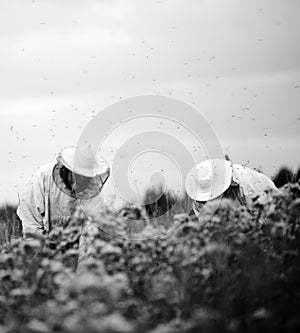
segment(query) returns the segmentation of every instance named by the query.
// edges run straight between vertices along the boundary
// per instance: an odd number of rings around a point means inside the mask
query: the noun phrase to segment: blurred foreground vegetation
[[[101,333],[126,332],[176,333],[189,332],[298,332],[300,327],[300,258],[299,254],[300,236],[300,184],[291,184],[283,187],[278,195],[252,215],[245,209],[228,200],[206,205],[200,220],[186,214],[178,214],[172,217],[174,224],[180,225],[164,237],[137,241],[112,237],[98,229],[90,246],[88,255],[78,263],[78,240],[83,220],[79,218],[73,219],[67,229],[57,228],[48,239],[27,240],[12,238],[0,248],[0,332],[97,332]],[[123,236],[128,233],[129,209],[126,214],[108,213],[102,217],[102,223],[118,229]],[[2,211],[0,220],[14,218],[13,211],[6,211],[5,216]]]

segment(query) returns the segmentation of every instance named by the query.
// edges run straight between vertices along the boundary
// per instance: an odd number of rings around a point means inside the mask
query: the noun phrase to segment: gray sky
[[[160,94],[180,99],[203,113],[213,126],[225,150],[234,162],[247,164],[251,167],[261,167],[269,177],[282,165],[288,165],[295,170],[299,165],[300,107],[300,2],[296,0],[164,0],[160,1],[144,0],[29,0],[0,0],[0,7],[0,118],[2,164],[0,178],[0,201],[17,201],[17,192],[22,192],[31,175],[40,165],[53,161],[60,147],[76,144],[81,131],[95,113],[115,102],[128,97],[145,94]],[[118,141],[112,137],[111,145]]]

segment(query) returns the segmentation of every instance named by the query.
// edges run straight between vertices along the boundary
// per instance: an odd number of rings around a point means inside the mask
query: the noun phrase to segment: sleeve
[[[243,186],[244,193],[248,202],[253,202],[253,199],[257,203],[264,205],[268,203],[271,197],[271,195],[274,191],[278,191],[272,180],[263,174],[253,170],[248,169],[246,173],[247,177],[243,181]]]
[[[259,174],[259,178],[257,188],[258,193],[258,197],[257,202],[262,205],[265,205],[270,200],[271,196],[271,194],[277,191],[279,191],[278,190],[272,180],[270,179],[266,176],[262,174]]]
[[[37,172],[33,177],[20,199],[19,205],[17,211],[17,213],[22,222],[23,234],[25,238],[29,237],[33,234],[42,235],[44,228],[44,223],[43,223],[45,212],[45,196],[43,182],[43,176],[41,172]]]
[[[200,215],[201,211],[205,205],[206,204],[198,201],[193,201],[192,208],[195,215],[196,216],[198,217]]]
[[[85,220],[85,221],[82,227],[81,236],[79,240],[79,249],[78,247],[79,255],[78,261],[79,265],[78,268],[80,272],[80,270],[81,264],[83,260],[91,255],[96,250],[93,246],[94,240],[95,242],[95,237],[99,231],[97,225],[93,222],[89,220]]]

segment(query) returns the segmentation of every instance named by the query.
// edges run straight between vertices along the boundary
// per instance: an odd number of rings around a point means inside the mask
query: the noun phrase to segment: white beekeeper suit
[[[212,159],[201,162],[191,169],[186,178],[186,191],[190,198],[194,199],[194,212],[195,210],[195,203],[204,203],[222,196],[237,199],[240,203],[246,205],[250,210],[253,206],[254,201],[263,205],[268,201],[272,192],[277,191],[275,184],[266,176],[245,166],[237,164],[233,164],[231,161],[220,159]],[[226,195],[230,192],[235,195],[229,196]]]
[[[46,234],[54,228],[56,223],[70,218],[78,207],[83,208],[84,212],[89,215],[97,215],[103,208],[103,201],[101,192],[104,185],[110,174],[110,169],[107,163],[98,156],[94,156],[92,152],[87,149],[80,149],[73,147],[68,147],[62,149],[58,155],[56,163],[48,164],[40,168],[34,176],[21,197],[17,211],[17,213],[22,222],[23,232],[25,237],[35,234]],[[76,178],[78,183],[83,179],[86,185],[76,189]],[[66,181],[65,177],[71,177],[71,184],[73,180],[73,187]]]

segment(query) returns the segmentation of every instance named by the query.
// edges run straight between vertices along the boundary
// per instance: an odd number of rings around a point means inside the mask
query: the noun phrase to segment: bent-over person
[[[68,221],[79,207],[84,207],[85,213],[97,215],[102,210],[103,206],[102,189],[110,174],[110,169],[106,161],[101,158],[99,154],[94,154],[90,149],[86,148],[66,147],[60,151],[55,162],[42,166],[35,174],[22,195],[17,210],[17,214],[22,222],[23,236],[27,238],[33,235],[47,235],[57,225]]]
[[[206,202],[216,199],[227,198],[231,199],[246,207],[251,211],[256,203],[263,205],[268,201],[272,193],[278,190],[271,179],[263,174],[242,165],[233,163],[225,159],[210,159],[197,164],[188,174],[186,180],[186,192],[193,201],[193,207],[194,213],[198,216]]]

